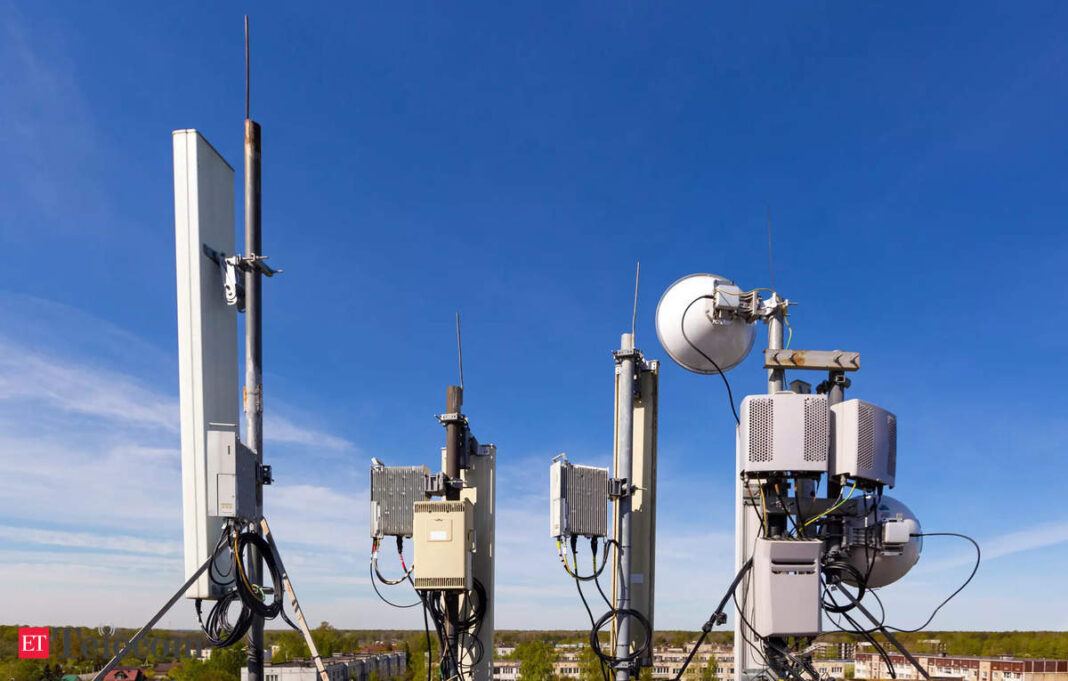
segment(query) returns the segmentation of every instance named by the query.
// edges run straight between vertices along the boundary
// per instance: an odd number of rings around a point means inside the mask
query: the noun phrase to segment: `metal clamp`
[[[255,271],[272,278],[274,274],[283,272],[283,269],[273,269],[264,262],[269,256],[253,254],[246,256],[240,254],[236,254],[225,259],[228,264],[232,264],[236,268],[246,272]]]
[[[446,494],[449,488],[454,488],[461,489],[465,486],[463,480],[459,478],[450,478],[443,473],[436,473],[438,474],[428,476],[426,479],[425,493],[430,496],[441,496]]]
[[[462,425],[467,425],[468,421],[466,416],[459,412],[452,412],[443,414],[436,415],[437,420],[444,426],[455,423],[458,423]]]
[[[631,495],[634,489],[630,484],[628,478],[608,478],[608,496],[612,499],[619,499]]]
[[[848,389],[851,385],[851,379],[848,378],[843,371],[829,371],[828,379],[817,385],[816,390],[817,394],[825,394],[829,393],[831,388],[838,385],[844,389]]]

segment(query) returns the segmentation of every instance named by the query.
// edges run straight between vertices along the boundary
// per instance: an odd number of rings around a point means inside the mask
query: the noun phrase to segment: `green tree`
[[[702,667],[699,673],[699,681],[718,681],[717,674],[718,669],[716,660],[714,656],[711,656],[708,660],[708,664]]]
[[[582,651],[579,660],[580,666],[579,677],[579,681],[605,681],[605,672],[602,663],[590,646],[586,646]]]
[[[236,645],[225,648],[219,648],[213,649],[211,657],[205,661],[194,659],[187,659],[171,671],[171,677],[173,681],[240,681],[240,671],[247,663],[247,653],[245,647]]]
[[[312,637],[315,643],[319,653],[322,657],[329,657],[336,652],[344,652],[342,646],[342,635],[328,622],[324,621],[316,629],[312,631]]]
[[[553,664],[555,657],[555,648],[549,643],[542,640],[533,640],[516,646],[516,657],[521,663],[519,674],[522,681],[554,681]]]

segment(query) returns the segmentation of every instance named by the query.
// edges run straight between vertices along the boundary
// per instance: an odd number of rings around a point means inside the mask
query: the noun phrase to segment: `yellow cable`
[[[577,578],[577,576],[571,569],[568,562],[567,563],[566,553],[563,549],[563,545],[561,540],[558,540],[557,543],[558,549],[558,553],[562,564],[569,575],[573,577]]]
[[[762,509],[762,515],[761,519],[765,536],[767,536],[768,529],[767,526],[767,516],[765,496],[763,490],[763,483],[758,481],[758,488],[760,492],[761,501]]]
[[[233,551],[235,556],[238,572],[247,589],[252,593],[256,593],[253,587],[248,581],[242,563],[239,550],[238,551],[237,535],[235,532]],[[264,600],[263,596],[261,595],[261,600]],[[261,593],[262,593],[262,588],[260,588]]]
[[[834,511],[850,499],[856,489],[857,484],[855,480],[849,492],[849,493],[836,504],[822,513],[806,521],[801,527],[806,527],[810,524]]]

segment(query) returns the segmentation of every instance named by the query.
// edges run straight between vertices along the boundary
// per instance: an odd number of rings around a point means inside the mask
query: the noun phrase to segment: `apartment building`
[[[854,671],[854,660],[845,658],[829,659],[823,659],[817,658],[812,660],[812,665],[818,674],[820,679],[841,679],[846,678],[847,672]]]
[[[383,652],[376,653],[338,654],[322,660],[330,681],[369,681],[373,673],[382,681],[401,677],[405,673],[407,665],[404,652]],[[264,665],[264,681],[319,681],[315,665],[311,660],[294,660],[288,662]],[[241,681],[247,681],[247,669],[241,668]]]
[[[699,647],[686,671],[687,675],[698,676],[702,670],[714,665],[715,675],[718,679],[726,679],[734,675],[734,655],[733,646],[706,643]],[[673,679],[679,672],[695,642],[691,642],[682,647],[655,647],[653,653],[653,679]]]
[[[493,681],[517,681],[519,677],[520,663],[518,660],[507,660],[495,659],[493,663]]]
[[[915,655],[917,661],[932,678],[956,681],[1068,681],[1068,660],[1021,659],[1008,656],[996,657],[951,656],[943,655]],[[889,679],[890,675],[885,663],[877,653],[857,652],[855,659],[855,679],[874,680]],[[905,681],[923,678],[902,655],[890,654],[890,660],[897,678]]]

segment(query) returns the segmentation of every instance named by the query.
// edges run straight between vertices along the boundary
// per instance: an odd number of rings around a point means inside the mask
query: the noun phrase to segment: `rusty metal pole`
[[[463,397],[463,389],[459,386],[447,386],[446,412],[456,417],[449,420],[446,426],[446,449],[445,474],[449,482],[460,478],[462,435],[462,425],[458,417],[462,413]],[[446,679],[451,679],[460,673],[456,666],[460,656],[458,649],[459,593],[447,591],[445,597],[447,649],[445,659]],[[449,484],[446,490],[445,500],[460,501],[462,490]]]
[[[262,424],[263,402],[262,369],[262,302],[261,289],[262,273],[254,266],[245,269],[246,335],[245,353],[246,365],[244,409],[246,416],[246,443],[255,456],[257,476],[256,489],[256,515],[261,518],[263,513],[263,488],[259,473],[263,459],[263,437]],[[259,124],[247,117],[245,121],[244,165],[245,175],[245,256],[252,257],[262,255],[261,232],[261,137]],[[248,681],[263,681],[264,653],[263,649],[264,619],[254,614],[247,651]],[[247,575],[252,584],[262,584],[262,557],[257,549],[250,548]]]

